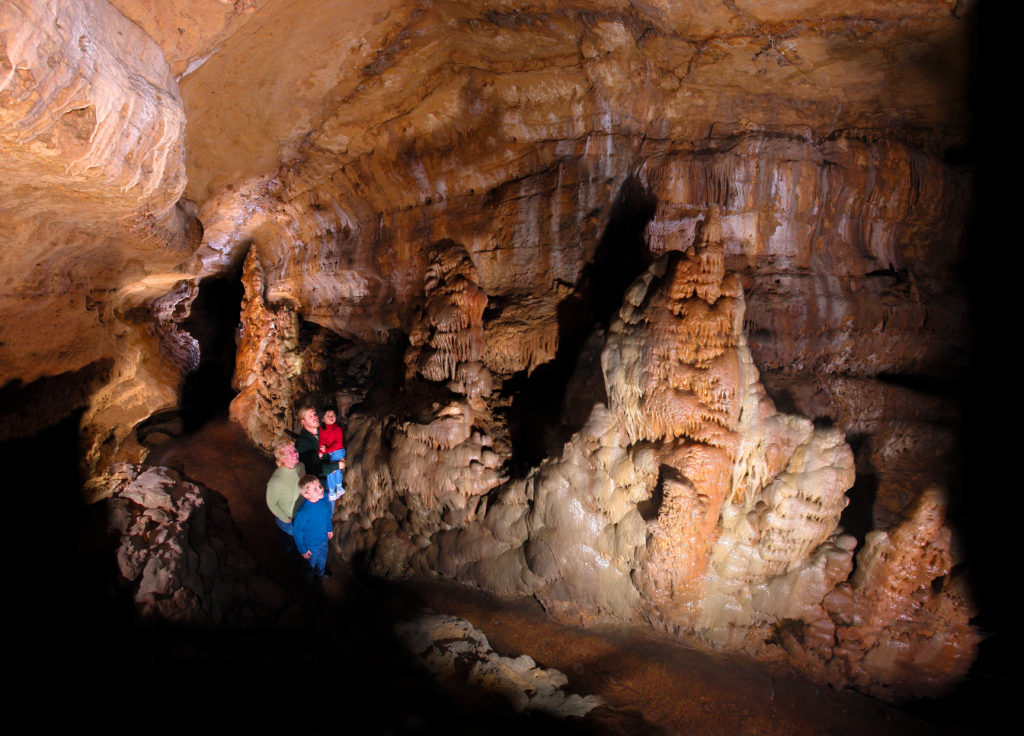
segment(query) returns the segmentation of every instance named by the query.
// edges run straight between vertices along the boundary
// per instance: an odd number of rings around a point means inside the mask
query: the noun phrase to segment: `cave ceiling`
[[[7,2],[3,11],[3,205],[8,241],[3,260],[5,314],[20,314],[17,325],[6,319],[0,357],[0,384],[72,371],[117,353],[128,316],[171,290],[228,267],[252,241],[274,262],[283,297],[302,300],[307,317],[337,330],[367,336],[402,324],[402,303],[423,269],[416,252],[444,237],[454,237],[481,255],[484,285],[491,294],[575,282],[624,180],[646,169],[652,178],[672,176],[658,160],[715,147],[754,131],[817,144],[847,130],[908,141],[939,152],[963,136],[964,14],[963,2],[862,2],[836,10],[829,3],[509,2],[484,3],[187,1],[158,3],[85,2],[78,13],[55,2]],[[571,208],[579,221],[553,247],[516,216],[502,234],[492,225],[510,216],[509,200],[524,197],[563,205],[561,213],[529,213],[557,231]],[[314,290],[295,286],[303,256],[286,254],[294,240],[335,239],[333,277]],[[198,238],[195,216],[207,233]]]

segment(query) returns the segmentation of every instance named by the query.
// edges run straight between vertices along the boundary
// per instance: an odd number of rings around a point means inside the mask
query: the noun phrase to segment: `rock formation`
[[[242,279],[246,289],[240,315],[237,356],[233,384],[233,388],[239,392],[232,402],[230,414],[265,451],[272,453],[280,429],[294,425],[297,377],[301,374],[302,363],[298,350],[298,316],[295,306],[286,302],[274,305],[265,303],[265,277],[255,248],[248,253],[244,263]]]
[[[978,643],[979,633],[966,623],[974,613],[963,575],[952,574],[951,530],[945,525],[945,501],[942,490],[930,487],[914,502],[905,519],[892,530],[871,532],[857,557],[857,569],[849,584],[837,587],[824,602],[837,626],[836,637],[839,669],[836,680],[853,683],[883,698],[943,693],[951,679],[965,675],[970,652]],[[879,678],[877,672],[884,671],[887,676]]]
[[[492,649],[485,635],[464,619],[426,611],[417,617],[400,623],[395,631],[409,650],[437,677],[446,681],[452,687],[460,690],[466,686],[477,687],[496,693],[508,701],[514,711],[533,710],[560,717],[581,717],[602,704],[601,698],[593,695],[583,696],[565,693],[562,688],[568,684],[568,678],[558,670],[540,667],[527,654],[514,658],[500,655]]]
[[[17,0],[0,6],[0,266],[0,381],[5,437],[27,435],[82,409],[80,462],[95,496],[111,463],[145,459],[137,433],[148,417],[179,404],[184,379],[199,366],[199,342],[181,327],[211,276],[244,281],[231,415],[264,450],[293,423],[296,403],[311,396],[345,413],[352,489],[337,513],[347,555],[364,550],[377,573],[432,571],[507,594],[534,594],[553,614],[574,621],[641,620],[709,644],[792,659],[818,677],[895,697],[935,692],[964,671],[976,640],[940,491],[955,469],[957,404],[942,392],[967,362],[966,294],[959,274],[970,202],[971,170],[959,164],[968,126],[963,93],[970,1],[827,4],[633,2],[629,0],[375,3],[174,0],[170,2]]]
[[[130,585],[141,616],[145,619],[191,625],[252,626],[272,624],[287,604],[283,590],[259,573],[255,562],[244,550],[222,496],[177,478],[175,472],[166,468],[119,464],[103,477],[109,512],[109,530],[118,537],[117,564],[121,577]]]
[[[411,345],[406,360],[410,371],[421,375],[428,380],[438,382],[448,380],[448,389],[473,399],[490,394],[492,388],[490,373],[481,361],[484,349],[483,313],[487,300],[486,294],[479,288],[477,271],[465,248],[453,243],[442,243],[437,247],[425,279],[425,312],[409,337]]]
[[[760,385],[743,330],[744,297],[737,275],[726,271],[719,213],[712,207],[691,244],[666,251],[625,293],[624,304],[609,327],[601,357],[607,404],[596,404],[583,428],[568,440],[560,452],[521,479],[498,476],[501,454],[488,449],[507,432],[490,396],[475,412],[464,399],[438,408],[427,422],[401,422],[393,415],[352,414],[351,456],[368,458],[347,476],[363,493],[345,497],[339,517],[348,555],[360,548],[373,551],[374,568],[385,575],[431,570],[505,594],[533,594],[556,617],[581,622],[642,619],[698,641],[770,657],[785,654],[817,676],[834,683],[855,682],[886,697],[906,695],[900,683],[918,654],[886,655],[899,645],[906,651],[942,650],[924,657],[921,678],[941,689],[928,662],[935,656],[967,663],[978,640],[968,624],[971,612],[958,589],[932,591],[931,584],[949,575],[949,532],[932,500],[893,539],[873,531],[851,581],[857,540],[838,525],[854,478],[854,456],[837,428],[817,428],[806,418],[778,413]],[[921,623],[883,637],[864,610],[887,600],[884,620],[892,621],[892,606],[915,606],[923,591],[932,602]],[[455,357],[433,377],[440,384],[454,374]],[[410,410],[426,388],[413,382]],[[438,280],[428,275],[426,295],[432,295]]]

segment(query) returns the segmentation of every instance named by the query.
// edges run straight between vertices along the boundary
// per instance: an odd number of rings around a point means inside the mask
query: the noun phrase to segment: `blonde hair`
[[[287,439],[282,439],[275,444],[273,450],[275,459],[279,464],[283,458],[284,450],[288,447],[294,447],[294,442]]]

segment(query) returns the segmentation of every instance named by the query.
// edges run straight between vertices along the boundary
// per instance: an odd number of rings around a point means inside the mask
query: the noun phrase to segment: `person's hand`
[[[309,559],[310,559],[312,555],[311,551],[308,551],[302,555],[303,558],[308,560]]]
[[[333,531],[329,531],[328,534],[328,539],[331,540],[333,539]]]
[[[345,459],[340,459],[338,469],[342,471],[346,469],[347,465]]]
[[[321,444],[319,447],[319,451],[321,455],[326,453],[326,445]]]

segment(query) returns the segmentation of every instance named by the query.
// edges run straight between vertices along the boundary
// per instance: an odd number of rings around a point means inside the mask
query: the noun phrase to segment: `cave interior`
[[[247,684],[294,665],[326,678],[383,714],[366,731],[414,733],[433,726],[473,734],[485,712],[489,732],[662,733],[646,713],[627,711],[575,723],[529,711],[517,716],[491,694],[459,699],[423,676],[384,625],[416,607],[406,579],[437,578],[508,600],[529,600],[560,626],[638,626],[695,647],[788,667],[838,692],[857,691],[926,721],[922,734],[995,723],[1011,700],[1003,540],[1010,539],[1003,463],[1012,431],[993,431],[992,367],[1005,359],[996,319],[1012,290],[992,287],[1000,199],[992,108],[981,87],[991,63],[982,40],[990,16],[972,0],[829,3],[511,0],[348,3],[328,0],[15,1],[0,7],[0,277],[0,462],[53,522],[56,540],[22,581],[33,626],[64,632],[34,666],[73,660],[82,671],[134,666],[201,683],[205,692],[244,671]],[[284,563],[260,504],[276,441],[296,434],[304,405],[336,410],[347,437],[346,494],[334,510],[333,581],[326,602]],[[148,474],[161,467],[170,506],[141,513]],[[249,693],[237,682],[225,700],[241,709]],[[19,524],[17,547],[36,544],[35,530]]]

